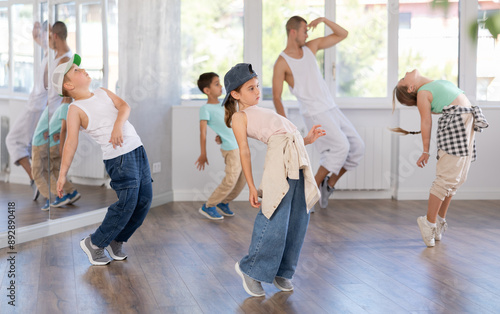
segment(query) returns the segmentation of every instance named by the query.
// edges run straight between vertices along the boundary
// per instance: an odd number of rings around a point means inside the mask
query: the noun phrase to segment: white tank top
[[[54,84],[49,83],[48,94],[49,119],[56,110],[61,104],[63,99],[57,92],[53,85]],[[53,61],[49,61],[48,66],[48,72],[49,82],[51,82],[52,75],[55,69],[58,65],[61,59],[66,57],[70,58],[74,55],[70,49],[69,51],[59,57],[54,59]]]
[[[108,160],[125,154],[133,150],[142,145],[141,140],[132,124],[128,120],[124,123],[123,130],[123,145],[115,148],[109,142],[114,125],[117,118],[118,112],[112,100],[103,89],[100,88],[95,91],[93,96],[87,99],[75,101],[71,104],[76,106],[84,111],[88,118],[88,124],[87,128],[82,130],[86,133],[100,145],[103,153],[103,159]]]
[[[337,106],[319,69],[315,56],[307,46],[302,47],[303,53],[303,57],[300,59],[293,58],[282,52],[280,55],[285,59],[291,70],[294,80],[294,86],[293,88],[289,86],[291,93],[297,98],[300,108],[301,114],[309,116],[320,114]]]

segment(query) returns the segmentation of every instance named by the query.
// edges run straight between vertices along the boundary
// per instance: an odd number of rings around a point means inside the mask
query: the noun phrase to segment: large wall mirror
[[[100,147],[80,131],[78,148],[68,175],[69,184],[64,187],[63,197],[59,198],[54,194],[65,136],[67,108],[72,99],[60,97],[52,86],[51,74],[61,59],[77,52],[82,58],[81,67],[86,69],[93,81],[91,89],[105,87],[116,93],[118,86],[118,12],[117,0],[71,1],[8,1],[0,1],[0,92],[7,96],[0,100],[1,114],[0,137],[1,141],[0,158],[0,198],[4,204],[15,202],[17,228],[24,227],[88,212],[108,206],[117,199],[113,190],[108,188],[109,180],[105,171]],[[7,230],[7,216],[0,216],[0,233]],[[25,153],[16,153],[14,147],[23,147]],[[35,185],[40,195],[35,197]],[[20,156],[24,158],[16,163]]]

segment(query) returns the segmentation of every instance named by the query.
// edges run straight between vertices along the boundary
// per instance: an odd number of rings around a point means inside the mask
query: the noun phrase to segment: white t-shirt
[[[118,114],[118,110],[109,96],[103,89],[100,88],[95,91],[93,96],[87,99],[75,101],[71,104],[76,106],[84,111],[88,118],[88,125],[86,129],[81,130],[86,133],[101,146],[104,160],[108,160],[125,154],[132,151],[143,144],[141,140],[132,124],[127,120],[123,126],[123,145],[113,148],[113,144],[109,142],[114,125]]]

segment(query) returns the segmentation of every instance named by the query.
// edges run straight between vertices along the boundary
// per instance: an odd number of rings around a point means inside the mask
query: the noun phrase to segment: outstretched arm
[[[130,113],[131,109],[127,102],[122,99],[110,91],[104,88],[101,88],[106,92],[113,102],[118,111],[117,119],[116,120],[112,131],[111,136],[109,143],[112,143],[114,149],[118,146],[122,147],[123,139],[123,127],[124,123],[128,120]]]
[[[56,188],[59,197],[63,197],[63,187],[66,181],[66,176],[72,162],[75,153],[78,146],[78,141],[79,129],[81,125],[80,109],[74,106],[71,106],[68,111],[67,120],[67,133],[62,155],[59,177],[57,181]]]
[[[207,120],[200,120],[200,147],[201,151],[200,155],[195,163],[196,166],[198,170],[204,170],[205,166],[205,162],[208,166],[209,163],[207,158],[206,149],[206,142],[207,124]]]
[[[255,208],[259,208],[261,204],[258,200],[258,195],[257,190],[255,186],[252,173],[251,160],[251,156],[250,151],[247,140],[247,136],[246,132],[247,126],[247,121],[246,114],[242,112],[238,112],[233,115],[232,120],[232,125],[233,131],[239,147],[240,157],[242,167],[249,189],[249,199],[251,206]]]
[[[421,133],[423,145],[423,152],[420,157],[417,161],[417,166],[423,168],[427,163],[430,155],[429,154],[432,125],[431,107],[432,95],[429,91],[420,91],[417,96],[417,107],[419,111],[421,119]]]
[[[311,50],[315,55],[318,50],[330,48],[346,38],[348,35],[348,31],[343,28],[334,22],[331,21],[324,17],[321,17],[314,20],[308,24],[308,28],[314,30],[321,21],[328,26],[333,32],[332,34],[312,40],[306,43],[306,46],[311,49]]]
[[[286,117],[284,108],[281,97],[282,97],[283,85],[285,80],[286,66],[286,62],[282,56],[279,56],[274,66],[273,73],[272,86],[273,102],[277,113],[285,117]]]

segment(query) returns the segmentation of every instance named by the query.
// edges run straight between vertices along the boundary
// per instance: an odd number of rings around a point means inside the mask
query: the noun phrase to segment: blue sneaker
[[[220,203],[216,205],[222,212],[223,215],[226,216],[234,216],[234,212],[231,211],[228,205],[228,203]]]
[[[65,195],[61,198],[60,199],[57,195],[55,201],[49,206],[56,207],[60,207],[65,205],[69,203],[70,199],[69,201],[68,195]]]
[[[69,200],[68,204],[72,204],[81,198],[81,194],[76,190],[71,193],[66,194]]]
[[[48,211],[50,207],[50,204],[48,198],[45,204],[41,209],[41,210],[46,211]]]
[[[215,206],[211,207],[206,207],[204,203],[203,206],[199,209],[199,213],[210,219],[215,220],[219,220],[225,218],[218,213]]]

